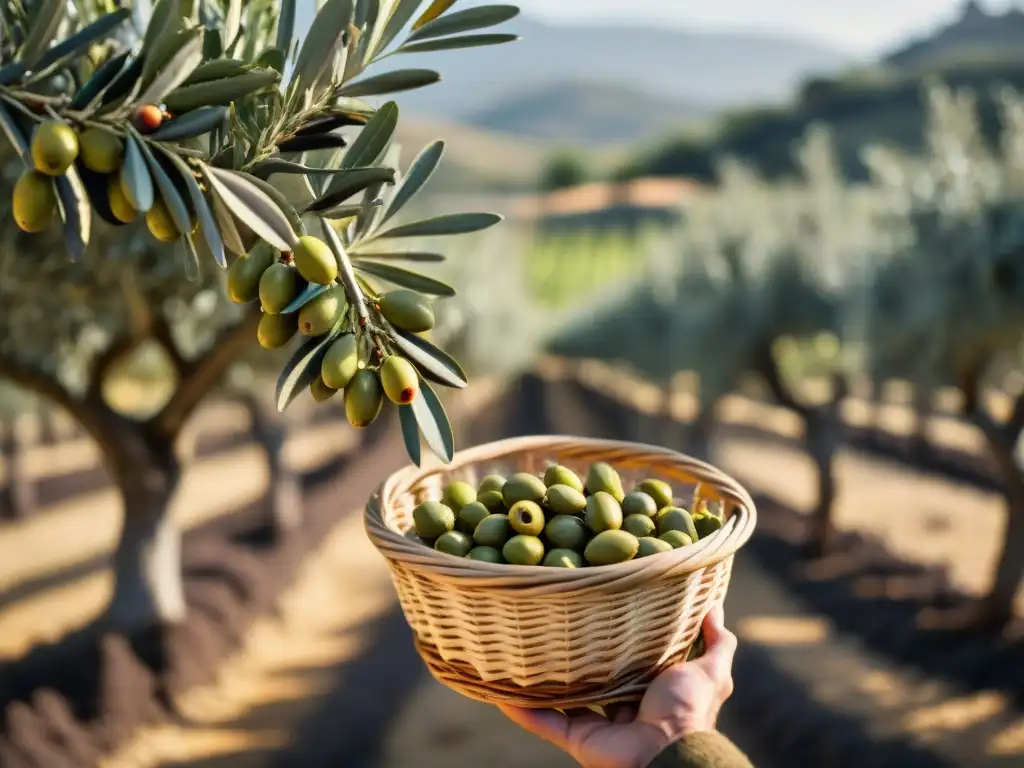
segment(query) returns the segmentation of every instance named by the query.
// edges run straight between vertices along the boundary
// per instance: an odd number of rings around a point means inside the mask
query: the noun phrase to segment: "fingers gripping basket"
[[[712,466],[664,448],[615,441],[546,436],[509,439],[462,451],[449,466],[421,469],[413,467],[394,474],[367,506],[365,522],[371,540],[387,559],[405,616],[414,631],[416,647],[435,679],[477,700],[529,707],[571,708],[639,698],[653,677],[664,668],[685,659],[708,611],[725,597],[734,553],[749,539],[757,514],[749,494],[733,479]],[[511,566],[461,559],[434,550],[412,537],[412,510],[420,501],[440,499],[444,485],[460,478],[475,483],[490,473],[542,472],[549,463],[558,463],[582,473],[596,461],[608,462],[620,472],[626,490],[643,477],[658,477],[672,484],[679,502],[688,508],[694,497],[724,502],[725,525],[713,535],[685,548],[611,566],[577,569]]]

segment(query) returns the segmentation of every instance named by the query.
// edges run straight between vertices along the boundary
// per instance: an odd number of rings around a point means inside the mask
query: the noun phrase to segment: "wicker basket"
[[[387,559],[405,616],[414,631],[416,647],[434,677],[460,693],[485,702],[565,709],[638,699],[659,671],[686,658],[707,612],[725,597],[734,553],[751,536],[757,515],[751,497],[736,481],[714,467],[672,451],[643,444],[544,435],[504,440],[461,451],[450,465],[424,469],[410,467],[391,476],[367,506],[365,519],[368,536]],[[618,470],[627,489],[643,477],[657,477],[670,482],[685,507],[695,498],[720,501],[727,521],[717,533],[691,546],[612,566],[570,569],[500,565],[452,557],[422,545],[411,533],[413,507],[424,500],[440,498],[444,484],[456,478],[476,482],[489,473],[540,472],[553,461],[581,472],[594,462],[606,461]]]

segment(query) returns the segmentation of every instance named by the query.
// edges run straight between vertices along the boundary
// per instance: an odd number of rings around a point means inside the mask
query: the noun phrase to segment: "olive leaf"
[[[127,50],[104,62],[72,99],[68,107],[73,110],[83,110],[104,93],[123,69],[131,53]]]
[[[347,113],[322,116],[311,120],[303,125],[300,129],[295,132],[295,136],[303,136],[327,133],[342,127],[365,125],[367,121],[364,116],[357,116]]]
[[[272,69],[282,74],[286,67],[286,56],[284,52],[275,47],[269,47],[260,54],[256,61],[256,66],[266,69]]]
[[[388,281],[396,285],[429,295],[448,297],[456,295],[455,289],[441,281],[389,264],[380,264],[358,260],[353,264],[357,269]]]
[[[391,14],[386,23],[379,39],[368,52],[368,58],[373,58],[379,52],[383,51],[413,17],[422,0],[396,0],[392,5]]]
[[[275,174],[298,174],[318,176],[331,175],[342,173],[350,173],[352,169],[345,169],[333,167],[326,167],[322,168],[310,166],[276,157],[272,157],[255,163],[252,167],[253,174],[265,179]]]
[[[398,406],[402,436],[407,453],[411,460],[417,467],[421,466],[422,459],[419,429],[415,414],[411,405],[406,404]]]
[[[521,37],[515,34],[501,33],[488,34],[467,35],[455,37],[434,39],[404,44],[396,50],[396,53],[421,53],[495,45],[518,41]]]
[[[440,236],[476,232],[490,227],[502,221],[504,217],[499,214],[466,212],[440,215],[435,217],[398,226],[375,234],[361,242],[365,244],[379,239],[426,236]]]
[[[454,5],[456,0],[434,0],[431,4],[412,25],[412,30],[416,30],[428,23],[439,17]]]
[[[152,49],[161,35],[166,34],[169,28],[182,18],[180,0],[156,0],[152,7],[150,18],[145,31],[143,41],[143,50],[147,51]]]
[[[176,114],[181,114],[204,106],[215,105],[227,105],[246,96],[276,84],[280,78],[280,74],[275,71],[254,69],[235,76],[182,86],[168,94],[164,100],[167,109]]]
[[[181,85],[203,60],[202,45],[202,28],[196,28],[183,33],[184,39],[180,48],[161,67],[139,96],[141,102],[149,104],[160,104],[166,95]]]
[[[327,0],[319,10],[301,47],[293,71],[293,79],[297,80],[304,91],[314,87],[328,67],[333,63],[336,52],[343,43],[343,39],[348,28],[352,22],[355,10],[353,0]]]
[[[258,236],[274,247],[281,251],[291,250],[298,240],[287,216],[274,201],[250,181],[236,173],[201,164],[201,170],[211,187],[229,210]]]
[[[228,0],[228,5],[225,15],[223,28],[224,38],[224,43],[229,46],[233,45],[240,32],[241,24],[242,0]]]
[[[193,71],[183,84],[185,86],[229,78],[246,73],[254,69],[253,65],[238,59],[218,58],[203,63]],[[207,30],[208,36],[211,30]]]
[[[159,191],[161,197],[169,212],[179,234],[188,233],[191,229],[191,223],[188,209],[177,188],[163,168],[156,159],[146,142],[133,135]]]
[[[131,133],[126,136],[124,161],[120,171],[120,180],[126,196],[135,210],[141,213],[147,213],[152,207],[155,200],[154,182],[148,170],[146,161],[137,137]]]
[[[344,320],[340,319],[334,328],[324,336],[311,339],[302,344],[285,365],[278,379],[275,396],[276,406],[279,412],[283,412],[301,392],[305,390],[319,374],[323,359],[330,345],[338,336]]]
[[[295,233],[300,237],[305,234],[305,227],[299,215],[288,199],[277,186],[269,183],[265,180],[246,172],[237,172],[238,176],[248,181],[260,190],[276,204],[284,214]]]
[[[40,58],[35,67],[37,72],[48,70],[57,67],[84,52],[95,40],[109,37],[113,31],[130,17],[131,13],[130,9],[120,9],[103,16],[51,48]]]
[[[379,261],[398,261],[421,262],[432,262],[437,263],[445,261],[446,257],[442,254],[427,252],[403,251],[375,251],[371,252],[363,251],[353,254],[353,258],[357,260],[371,259]]]
[[[223,124],[227,118],[229,111],[228,107],[222,106],[207,106],[192,111],[166,122],[148,137],[154,141],[178,141],[206,134]]]
[[[318,213],[323,218],[339,220],[352,218],[373,210],[382,208],[382,201],[376,200],[367,203],[363,202],[340,205]]]
[[[211,28],[207,27],[203,37],[203,57],[205,61],[217,60],[221,59],[224,50],[222,38],[219,30],[215,28]]]
[[[449,419],[439,399],[427,382],[421,379],[419,395],[412,401],[411,405],[417,423],[425,441],[433,453],[446,464],[451,462],[454,455],[454,437]]]
[[[225,248],[224,240],[215,215],[203,192],[188,165],[174,152],[162,149],[165,156],[178,171],[188,191],[192,208],[195,213],[207,247],[213,257],[221,267],[226,267]],[[234,234],[237,238],[237,229]]]
[[[104,112],[112,110],[129,100],[138,92],[142,84],[141,78],[144,60],[141,56],[135,56],[119,72],[103,93],[101,103]]]
[[[455,12],[433,20],[412,31],[406,39],[407,43],[468,32],[497,25],[516,17],[520,11],[518,7],[511,5],[498,4],[471,8]]]
[[[24,164],[28,167],[34,167],[29,144],[21,130],[14,121],[13,117],[4,104],[0,101],[0,129],[21,158]]]
[[[445,145],[443,141],[438,140],[424,148],[416,157],[411,164],[405,176],[397,188],[379,224],[385,223],[399,211],[423,186],[427,182],[439,163],[443,154]]]
[[[378,166],[372,167],[347,169],[332,182],[329,188],[328,194],[316,200],[307,207],[304,212],[319,212],[335,207],[355,194],[375,184],[393,182],[395,173],[394,169]]]
[[[295,0],[282,0],[280,11],[278,17],[278,22],[276,40],[276,47],[285,54],[286,58],[290,53],[292,48],[294,37],[294,29],[296,10],[296,5]]]
[[[236,223],[230,212],[217,195],[211,192],[208,198],[209,205],[214,215],[219,233],[223,239],[225,248],[236,256],[240,256],[246,253],[246,249],[237,228]]]
[[[64,175],[55,178],[59,211],[64,223],[65,240],[71,261],[76,261],[83,256],[91,238],[92,211],[86,190],[76,168],[72,165]]]
[[[58,31],[66,16],[67,10],[67,3],[63,0],[41,0],[35,6],[35,10],[28,33],[18,52],[19,59],[34,69],[37,62],[46,50]]]
[[[398,116],[398,106],[392,101],[384,104],[362,129],[346,152],[339,165],[340,169],[349,170],[359,167],[372,166],[387,149],[391,142],[397,126]],[[337,177],[328,189],[328,194],[334,191],[334,184],[340,184],[343,177]]]
[[[289,314],[297,311],[314,299],[331,289],[334,285],[322,285],[314,283],[309,283],[303,290],[291,303],[281,310],[281,314]]]
[[[392,339],[405,356],[411,361],[424,376],[435,382],[451,388],[461,389],[468,386],[468,380],[462,368],[452,357],[424,339],[397,329],[392,335]]]
[[[14,62],[0,68],[0,86],[7,85],[20,79],[28,71],[28,67],[22,62]]]
[[[87,168],[79,157],[75,162],[75,166],[82,181],[90,202],[91,208],[99,218],[114,227],[123,227],[127,224],[118,220],[114,215],[109,202],[109,178],[107,174],[98,173]]]
[[[201,272],[201,261],[191,233],[186,230],[184,237],[184,250],[185,254],[184,267],[186,279],[193,282],[199,279]]]
[[[354,97],[401,92],[425,87],[440,81],[440,74],[435,71],[427,69],[401,69],[370,77],[347,84],[339,90],[339,95]]]
[[[348,145],[347,139],[339,135],[328,133],[297,136],[278,144],[279,151],[283,153],[315,151],[317,150],[343,148]]]

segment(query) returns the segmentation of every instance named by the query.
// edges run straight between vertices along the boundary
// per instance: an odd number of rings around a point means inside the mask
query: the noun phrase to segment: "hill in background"
[[[402,56],[401,67],[430,67],[442,72],[442,82],[427,89],[401,94],[405,114],[551,140],[604,142],[629,140],[657,131],[673,122],[748,103],[785,100],[808,75],[839,72],[850,58],[833,47],[796,38],[731,32],[695,32],[680,29],[602,24],[579,26],[550,25],[522,16],[505,25],[524,39],[498,47]],[[622,113],[608,128],[593,125],[593,120],[609,120],[612,113]],[[538,127],[527,110],[542,108]],[[601,90],[608,92],[603,104]]]

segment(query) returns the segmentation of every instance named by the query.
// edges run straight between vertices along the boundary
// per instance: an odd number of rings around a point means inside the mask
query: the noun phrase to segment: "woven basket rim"
[[[456,579],[466,586],[524,588],[536,587],[546,592],[551,586],[562,585],[576,589],[591,586],[597,588],[612,581],[618,589],[671,573],[690,572],[713,565],[731,556],[750,539],[756,524],[756,507],[750,494],[737,480],[713,465],[667,448],[636,442],[557,435],[537,435],[502,439],[459,451],[450,463],[421,468],[411,465],[392,474],[369,499],[364,512],[364,524],[370,541],[387,559],[418,571],[434,572],[440,578]],[[389,499],[397,497],[425,478],[437,474],[447,474],[477,463],[499,460],[511,454],[559,447],[655,454],[693,474],[699,482],[713,487],[734,505],[734,513],[718,532],[691,545],[653,556],[611,565],[573,569],[497,564],[458,558],[423,545],[391,527],[385,520],[384,512]]]

